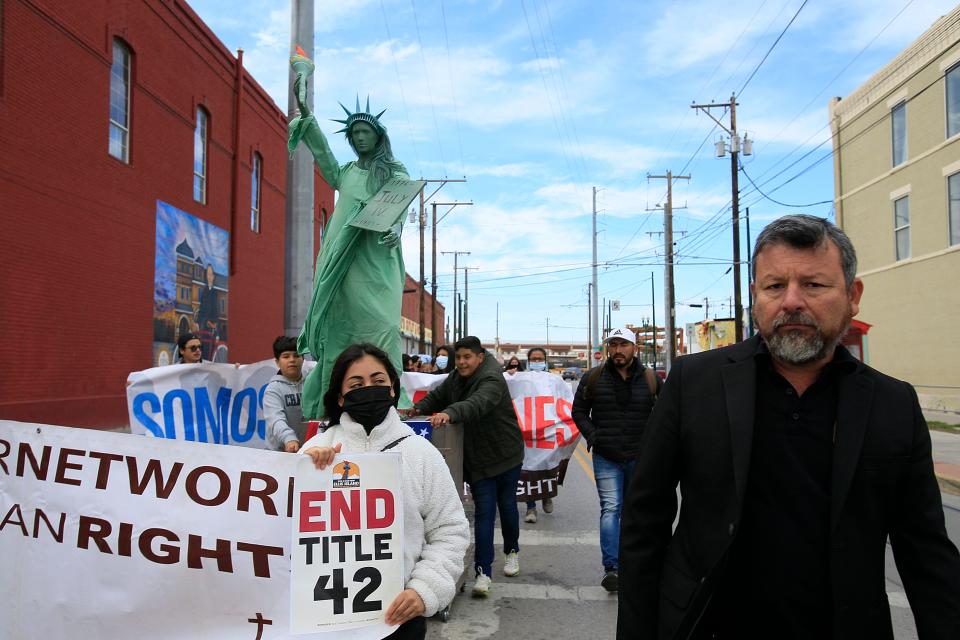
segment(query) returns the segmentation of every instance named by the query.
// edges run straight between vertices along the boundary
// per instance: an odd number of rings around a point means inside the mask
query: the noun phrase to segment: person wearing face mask
[[[450,347],[446,345],[442,345],[435,351],[435,361],[436,367],[433,373],[438,374],[443,374],[450,373],[454,368],[454,359],[452,356],[452,351]]]
[[[524,370],[521,362],[517,356],[512,356],[506,364],[504,368],[504,372],[512,376],[518,372]]]
[[[548,372],[548,366],[545,349],[541,347],[534,347],[528,350],[527,357],[527,370],[533,372],[539,372],[543,373]],[[527,500],[524,521],[532,524],[537,522],[538,516],[535,500]],[[548,514],[553,512],[553,500],[549,497],[542,498],[542,502],[543,511]]]
[[[400,379],[387,354],[371,343],[350,345],[338,357],[331,370],[330,386],[323,397],[324,412],[332,426],[305,442],[300,451],[312,458],[316,467],[322,470],[331,464],[337,453],[395,451],[401,453],[404,496],[404,548],[405,588],[386,609],[384,623],[400,627],[387,638],[394,640],[423,639],[426,633],[425,617],[432,616],[451,602],[456,594],[456,582],[463,571],[463,563],[470,536],[469,527],[457,489],[440,451],[401,421],[395,407],[400,391]]]

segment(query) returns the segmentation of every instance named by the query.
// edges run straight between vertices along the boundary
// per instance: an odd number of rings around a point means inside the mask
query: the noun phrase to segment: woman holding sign
[[[329,428],[306,442],[300,451],[311,457],[319,470],[331,465],[337,453],[395,451],[402,455],[404,510],[404,546],[405,588],[386,609],[384,619],[388,625],[400,625],[389,639],[423,639],[426,633],[425,616],[432,616],[453,600],[469,540],[469,528],[457,489],[440,451],[401,421],[395,407],[400,392],[400,378],[385,352],[371,344],[350,345],[337,359],[332,368],[330,386],[323,398],[324,410],[331,423]]]
[[[298,352],[312,354],[318,365],[305,381],[302,396],[302,407],[305,418],[318,418],[322,415],[321,396],[329,385],[334,360],[349,345],[362,342],[375,344],[386,352],[395,368],[401,367],[401,339],[399,325],[405,271],[400,242],[401,223],[384,234],[350,226],[366,203],[392,178],[408,178],[406,169],[393,155],[387,131],[379,119],[383,112],[371,115],[368,98],[365,110],[361,110],[358,98],[355,113],[343,107],[347,119],[337,121],[345,126],[336,133],[343,132],[358,160],[339,165],[307,104],[307,81],[315,66],[309,59],[297,54],[290,61],[298,75],[294,87],[299,113],[289,124],[288,147],[291,155],[301,140],[306,144],[326,181],[338,194],[335,210],[327,225],[316,263],[313,294],[306,319],[298,340]]]

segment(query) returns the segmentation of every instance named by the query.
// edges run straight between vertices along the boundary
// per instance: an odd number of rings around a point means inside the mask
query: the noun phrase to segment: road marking
[[[611,594],[599,586],[588,586],[566,587],[558,585],[511,583],[494,581],[489,599],[499,599],[507,598],[520,599],[553,600],[588,601],[609,601],[616,598],[616,593]]]
[[[573,456],[584,470],[593,483],[595,483],[595,478],[592,466],[592,458],[581,441],[573,451]]]
[[[899,591],[889,591],[887,594],[889,604],[891,607],[904,608],[910,608],[905,592]]]
[[[525,528],[520,531],[520,539],[521,547],[526,546],[584,545],[595,547],[599,547],[598,531],[565,532],[561,534]],[[502,532],[498,529],[494,533],[494,541],[495,545],[503,546]]]

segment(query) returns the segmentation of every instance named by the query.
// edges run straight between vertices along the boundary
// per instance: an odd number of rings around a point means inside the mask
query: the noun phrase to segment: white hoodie
[[[411,428],[402,422],[392,406],[385,420],[367,435],[362,425],[352,420],[348,413],[343,413],[340,422],[305,442],[301,448],[301,452],[310,447],[332,447],[342,442],[341,453],[378,452],[401,437],[408,436],[389,450],[401,453],[404,497],[404,547],[405,587],[417,591],[425,606],[424,616],[432,616],[452,601],[456,591],[456,581],[463,572],[465,555],[470,539],[469,527],[457,489],[442,455],[429,441],[415,434]]]

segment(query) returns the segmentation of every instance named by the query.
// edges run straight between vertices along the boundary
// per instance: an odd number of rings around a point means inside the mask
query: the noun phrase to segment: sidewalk
[[[939,431],[931,430],[932,450],[936,475],[941,488],[945,492],[960,495],[960,435]]]

